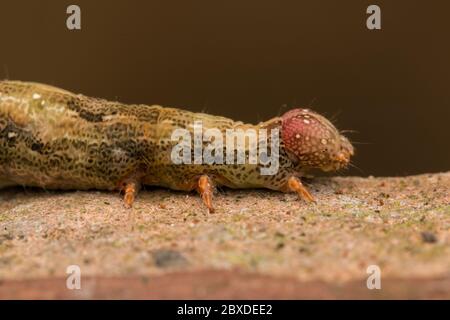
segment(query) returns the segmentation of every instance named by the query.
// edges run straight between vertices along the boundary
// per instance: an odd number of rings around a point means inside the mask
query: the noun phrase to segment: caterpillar
[[[100,190],[118,190],[123,193],[125,206],[131,207],[142,185],[159,186],[176,190],[190,191],[197,190],[209,211],[214,212],[212,200],[215,187],[222,186],[236,189],[245,188],[264,188],[285,192],[297,192],[301,198],[307,201],[314,201],[313,196],[302,183],[301,178],[311,169],[320,169],[325,171],[338,170],[347,166],[354,153],[353,147],[347,138],[339,132],[331,122],[317,113],[305,108],[295,108],[279,116],[255,125],[242,122],[223,117],[152,105],[135,104],[129,105],[85,96],[44,84],[15,81],[0,81],[0,188],[11,186],[31,186],[49,189]],[[173,163],[173,150],[181,142],[173,138],[174,130],[181,129],[194,136],[195,124],[200,122],[204,130],[212,129],[225,134],[228,130],[256,131],[266,130],[279,132],[279,143],[276,150],[269,146],[268,152],[277,152],[277,171],[269,175],[261,174],[261,169],[267,167],[267,163]],[[249,157],[249,142],[246,140],[232,152]],[[207,151],[208,144],[201,140],[199,146],[201,151]],[[228,150],[226,145],[222,150],[225,155]]]

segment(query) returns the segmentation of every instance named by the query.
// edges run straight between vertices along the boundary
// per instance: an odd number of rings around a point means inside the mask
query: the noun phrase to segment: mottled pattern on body
[[[184,128],[192,131],[192,124],[200,119],[205,130],[212,127],[222,130],[236,128],[251,128],[252,126],[226,118],[199,113],[194,113],[178,109],[144,105],[129,105],[78,95],[46,85],[31,83],[4,81],[0,83],[0,185],[17,185],[36,186],[53,189],[116,189],[123,180],[131,176],[138,175],[144,184],[158,185],[181,190],[192,190],[199,175],[208,173],[218,184],[236,188],[255,187],[281,188],[287,175],[285,171],[293,165],[284,153],[280,156],[283,168],[276,176],[260,176],[257,165],[174,165],[170,158],[171,151],[176,142],[171,141],[171,133],[177,128]],[[254,127],[263,127],[275,122],[271,121]]]

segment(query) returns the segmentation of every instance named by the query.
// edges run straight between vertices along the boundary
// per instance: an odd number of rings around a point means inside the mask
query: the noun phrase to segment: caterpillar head
[[[338,170],[347,166],[350,162],[350,158],[354,153],[354,148],[346,137],[340,134],[338,130],[324,117],[310,110],[298,108],[286,112],[282,117],[282,122],[281,137],[286,150],[294,159],[301,168],[318,168],[324,171]]]

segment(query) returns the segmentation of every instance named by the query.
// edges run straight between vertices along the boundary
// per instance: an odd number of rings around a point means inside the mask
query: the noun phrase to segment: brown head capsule
[[[298,108],[289,111],[282,116],[282,125],[281,136],[286,149],[301,168],[318,168],[325,171],[336,170],[347,166],[350,162],[350,158],[354,153],[353,147],[347,138],[339,133],[339,131],[324,117],[310,110]]]

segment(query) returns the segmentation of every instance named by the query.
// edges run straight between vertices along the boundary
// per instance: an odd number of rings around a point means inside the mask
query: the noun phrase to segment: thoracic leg
[[[315,202],[314,198],[305,187],[302,183],[299,178],[293,176],[288,179],[288,187],[290,191],[298,192],[296,193],[303,199],[308,202]]]
[[[140,187],[140,183],[136,180],[132,179],[128,180],[126,180],[123,184],[122,190],[124,193],[124,203],[127,208],[131,208],[135,199],[136,196],[139,191]]]
[[[197,190],[201,196],[204,203],[207,207],[210,213],[214,213],[214,209],[212,205],[212,197],[213,191],[214,189],[210,179],[207,175],[203,175],[199,178],[198,183]]]

